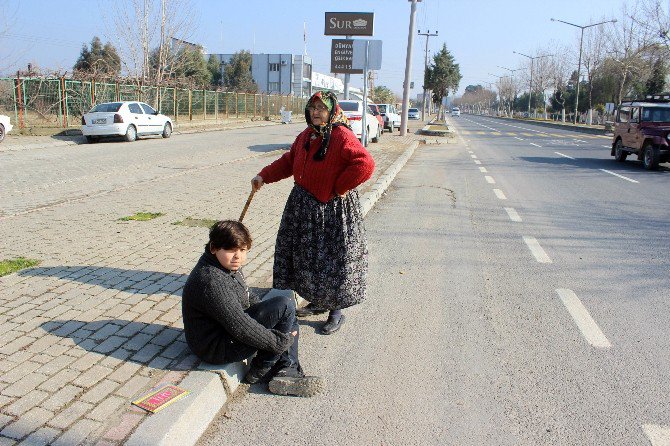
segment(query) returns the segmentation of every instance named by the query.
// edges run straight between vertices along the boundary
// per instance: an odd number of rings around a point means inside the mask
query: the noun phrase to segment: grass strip
[[[162,213],[138,212],[133,215],[125,217],[120,218],[119,221],[146,221],[151,220],[164,215],[166,215]]]
[[[19,258],[4,260],[0,261],[0,277],[16,272],[20,270],[32,267],[38,265],[41,261],[33,259],[29,259],[22,257],[17,257]]]

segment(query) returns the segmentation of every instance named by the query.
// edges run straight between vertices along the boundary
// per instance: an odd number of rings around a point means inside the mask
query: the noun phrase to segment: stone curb
[[[219,412],[232,397],[238,388],[247,370],[246,362],[230,363],[224,367],[202,363],[197,370],[189,372],[179,386],[190,391],[189,395],[166,409],[150,416],[140,424],[125,444],[129,446],[166,446],[175,445],[186,446],[195,444],[215,418]],[[419,141],[414,141],[390,167],[384,172],[373,186],[361,199],[363,215],[366,215],[383,194],[398,173],[404,166],[419,145]],[[289,293],[294,298],[293,291],[272,289],[265,297]]]

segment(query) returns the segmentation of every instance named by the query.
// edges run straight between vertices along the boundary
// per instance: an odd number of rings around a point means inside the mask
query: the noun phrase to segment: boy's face
[[[241,247],[237,248],[227,249],[221,248],[213,251],[212,253],[214,254],[221,265],[228,270],[233,271],[237,271],[246,261],[247,254],[248,250],[246,247]]]

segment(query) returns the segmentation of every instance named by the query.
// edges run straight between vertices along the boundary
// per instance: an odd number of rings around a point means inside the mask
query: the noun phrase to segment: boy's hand
[[[263,186],[264,182],[262,177],[258,175],[256,175],[251,181],[253,191],[257,191]]]

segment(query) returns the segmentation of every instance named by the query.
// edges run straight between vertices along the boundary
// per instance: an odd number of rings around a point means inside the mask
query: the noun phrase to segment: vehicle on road
[[[362,121],[364,106],[362,100],[341,100],[339,104],[348,120],[353,131],[363,145],[367,147],[369,140],[374,143],[378,142],[381,135],[381,130],[377,119],[374,115],[370,113],[369,108],[366,112],[366,136],[364,142],[362,138]]]
[[[378,107],[376,104],[368,102],[368,106],[370,110],[370,111],[377,119],[379,125],[380,131],[380,135],[384,133],[384,122]]]
[[[388,129],[390,133],[393,133],[394,128],[400,128],[401,122],[401,117],[398,113],[397,110],[393,104],[377,104],[378,106],[384,121],[384,128]]]
[[[4,115],[0,115],[0,141],[1,143],[4,139],[6,134],[12,130],[13,126],[11,125],[9,116]]]
[[[408,119],[415,120],[419,120],[420,118],[420,112],[418,108],[409,108],[408,111]]]
[[[81,117],[82,132],[89,143],[94,143],[103,137],[123,136],[127,142],[135,141],[139,136],[150,135],[160,135],[164,138],[170,138],[174,127],[173,123],[169,117],[158,112],[146,103],[134,101],[118,101],[98,104]]]
[[[614,126],[611,154],[619,163],[625,161],[628,155],[634,155],[643,162],[645,169],[654,170],[659,167],[659,163],[670,161],[670,107],[670,96],[649,96],[645,99],[622,101],[617,110]]]
[[[461,113],[459,107],[453,107],[451,111],[451,116],[460,116]]]

